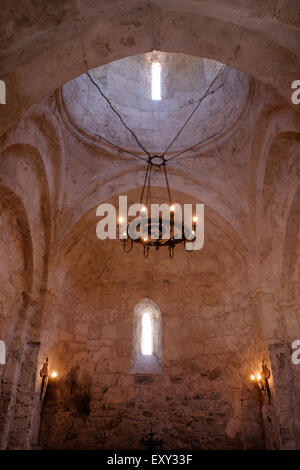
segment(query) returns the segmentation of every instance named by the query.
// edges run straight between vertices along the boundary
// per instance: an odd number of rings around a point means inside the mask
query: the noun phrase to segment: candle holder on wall
[[[254,383],[254,385],[258,392],[261,400],[262,402],[265,395],[266,396],[270,405],[271,401],[271,392],[268,381],[270,378],[271,374],[264,359],[262,361],[262,367],[261,372],[256,374],[256,375],[252,373],[250,376],[251,379]]]
[[[52,371],[50,375],[49,373],[48,362],[48,357],[47,357],[40,371],[40,376],[42,379],[40,396],[40,400],[41,402],[44,398],[46,391],[49,379],[56,379],[58,375],[56,371]]]
[[[48,382],[49,375],[48,364],[48,358],[46,358],[46,360],[43,365],[41,370],[40,371],[40,377],[42,377],[41,391],[40,394],[40,402],[43,399],[45,394]]]

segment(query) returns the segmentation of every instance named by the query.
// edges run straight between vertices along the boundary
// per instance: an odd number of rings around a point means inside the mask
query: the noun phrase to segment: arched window
[[[137,304],[134,310],[133,333],[133,356],[132,373],[160,373],[162,366],[162,351],[161,338],[162,334],[161,329],[161,314],[159,308],[154,302],[147,298],[145,298]]]
[[[2,365],[6,364],[6,349],[4,341],[0,340],[0,366],[2,363]]]

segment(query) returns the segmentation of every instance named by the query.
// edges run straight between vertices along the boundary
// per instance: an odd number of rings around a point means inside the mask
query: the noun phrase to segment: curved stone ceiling
[[[218,73],[218,77],[211,89],[212,93],[206,96],[170,150],[172,152],[180,151],[196,144],[207,137],[218,132],[224,132],[236,123],[247,102],[250,80],[247,75],[229,67],[222,68],[222,64],[213,60],[191,56],[185,54],[154,52],[125,58],[94,69],[89,73],[120,114],[129,127],[133,129],[143,146],[151,153],[155,152],[163,153],[187,119]],[[69,118],[76,126],[89,135],[98,135],[119,146],[135,151],[140,150],[134,140],[85,73],[62,87],[62,99]],[[153,59],[159,60],[162,68],[162,101],[151,101],[151,64]]]

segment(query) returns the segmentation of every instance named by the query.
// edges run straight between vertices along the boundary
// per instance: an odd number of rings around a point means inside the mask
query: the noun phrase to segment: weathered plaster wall
[[[221,229],[211,224],[209,210],[206,217],[206,244],[203,251],[187,255],[182,248],[177,249],[175,260],[169,260],[167,252],[151,252],[147,261],[143,260],[141,247],[136,247],[131,254],[124,254],[119,241],[98,241],[95,232],[95,217],[94,210],[69,238],[61,255],[49,286],[51,297],[46,313],[45,333],[53,330],[53,321],[56,328],[55,342],[49,354],[51,358],[51,367],[58,372],[59,380],[52,380],[43,408],[40,444],[45,448],[141,448],[140,439],[152,426],[164,441],[164,448],[205,448],[264,448],[265,443],[258,399],[249,384],[249,371],[254,369],[262,356],[266,357],[256,312],[251,303],[246,270],[240,252],[232,250],[228,238],[224,239]],[[144,297],[154,300],[162,311],[163,374],[131,374],[133,347],[133,313],[135,305]],[[57,271],[61,284],[57,282]]]

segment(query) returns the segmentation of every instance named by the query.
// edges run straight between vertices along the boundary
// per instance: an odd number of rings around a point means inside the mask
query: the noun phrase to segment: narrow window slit
[[[143,355],[152,355],[153,353],[153,337],[152,320],[149,314],[150,313],[143,313],[142,320],[142,340],[141,344],[142,352]]]
[[[161,65],[159,62],[155,61],[156,62],[152,62],[152,100],[156,100],[157,101],[161,100]]]
[[[161,313],[157,305],[151,300],[147,298],[144,298],[135,306],[133,322],[133,347],[132,364],[131,373],[161,373],[162,369],[162,326]]]

